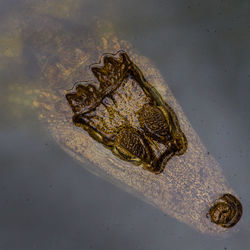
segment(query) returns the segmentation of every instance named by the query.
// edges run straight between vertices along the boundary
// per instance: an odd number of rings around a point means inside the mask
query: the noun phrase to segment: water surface
[[[249,109],[250,99],[250,55],[249,44],[250,36],[249,1],[243,1],[177,1],[107,1],[77,1],[73,2],[65,1],[36,1],[36,4],[26,1],[11,1],[0,3],[1,32],[0,39],[0,93],[1,97],[0,124],[0,161],[1,165],[0,198],[1,211],[0,218],[0,249],[173,249],[248,249],[250,229],[249,209],[250,205],[249,165],[250,125]],[[48,16],[64,21],[65,29],[82,32],[84,27],[90,30],[96,19],[105,19],[112,22],[119,37],[130,42],[138,51],[153,61],[167,82],[191,123],[210,152],[220,164],[224,175],[233,189],[238,193],[243,205],[243,216],[239,224],[237,232],[224,239],[215,239],[201,234],[190,227],[164,214],[160,211],[98,177],[92,175],[58,147],[45,127],[38,121],[37,116],[29,107],[29,99],[20,100],[14,104],[9,99],[9,87],[15,84],[24,85],[37,86],[37,66],[30,57],[28,44],[23,44],[23,38],[19,31],[20,23],[14,20],[28,20],[34,11],[39,11],[39,17]]]

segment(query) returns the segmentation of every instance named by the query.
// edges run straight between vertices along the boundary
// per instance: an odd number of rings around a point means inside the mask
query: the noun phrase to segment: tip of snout
[[[207,217],[210,218],[211,222],[225,228],[229,228],[237,224],[241,217],[243,211],[242,206],[240,202],[234,195],[227,193],[217,199],[212,205],[207,214]]]

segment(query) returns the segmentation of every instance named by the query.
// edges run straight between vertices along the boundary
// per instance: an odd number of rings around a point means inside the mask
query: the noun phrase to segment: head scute
[[[145,80],[141,71],[130,59],[124,50],[114,54],[104,54],[98,64],[94,64],[90,68],[98,83],[79,84],[75,87],[75,91],[67,94],[66,97],[74,113],[73,120],[75,125],[81,127],[89,133],[93,138],[112,150],[114,154],[123,160],[129,161],[137,165],[142,164],[145,169],[154,173],[159,174],[164,170],[166,162],[174,156],[182,154],[186,151],[187,145],[187,141],[185,136],[181,130],[176,116],[173,110],[165,103],[162,100],[159,93]]]
[[[91,68],[91,70],[95,77],[96,77],[100,84],[100,91],[103,93],[107,94],[115,89],[120,86],[121,83],[126,77],[132,63],[129,58],[125,52],[119,52],[115,55],[107,54],[102,57],[101,63],[93,65]]]

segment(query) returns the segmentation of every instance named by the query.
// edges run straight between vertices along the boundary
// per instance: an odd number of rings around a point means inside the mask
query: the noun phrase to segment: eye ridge
[[[92,72],[98,82],[89,83],[76,85],[73,91],[67,93],[66,98],[73,112],[73,122],[76,126],[81,127],[88,132],[90,136],[108,148],[117,156],[123,160],[129,161],[137,165],[142,165],[144,169],[157,174],[163,173],[166,163],[175,155],[181,155],[185,153],[188,144],[185,136],[181,129],[176,115],[172,108],[163,100],[157,91],[144,77],[141,71],[130,59],[125,51],[120,51],[115,54],[105,54],[101,59],[100,63],[89,66]],[[107,96],[110,100],[110,103],[105,102]]]

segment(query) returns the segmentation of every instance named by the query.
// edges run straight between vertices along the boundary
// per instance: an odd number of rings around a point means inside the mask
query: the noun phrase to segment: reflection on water
[[[207,151],[194,131],[176,100],[153,64],[146,58],[138,54],[129,43],[118,39],[116,35],[125,36],[121,31],[117,32],[119,26],[106,21],[108,12],[115,8],[109,4],[103,6],[102,11],[96,10],[97,16],[93,16],[87,10],[95,10],[90,2],[64,0],[66,1],[49,1],[33,3],[26,0],[18,11],[11,11],[11,16],[6,15],[1,23],[0,52],[0,69],[2,77],[9,84],[1,84],[2,97],[0,103],[7,108],[1,111],[3,119],[2,128],[10,124],[18,129],[24,124],[39,135],[42,128],[33,129],[32,125],[38,116],[42,123],[52,134],[57,143],[67,152],[75,158],[81,161],[84,167],[118,185],[144,199],[159,208],[164,212],[202,232],[216,234],[225,230],[209,223],[205,215],[214,200],[224,193],[235,193],[224,177],[218,164]],[[78,80],[89,80],[93,78],[87,66],[98,61],[103,52],[115,52],[120,49],[127,51],[145,75],[146,79],[152,83],[174,109],[179,117],[181,126],[187,136],[189,143],[188,151],[184,156],[175,158],[170,162],[162,175],[156,176],[146,172],[139,167],[135,167],[116,158],[101,146],[93,142],[90,137],[74,127],[71,122],[72,113],[66,104],[64,96],[67,90]],[[57,154],[53,157],[57,160]]]

